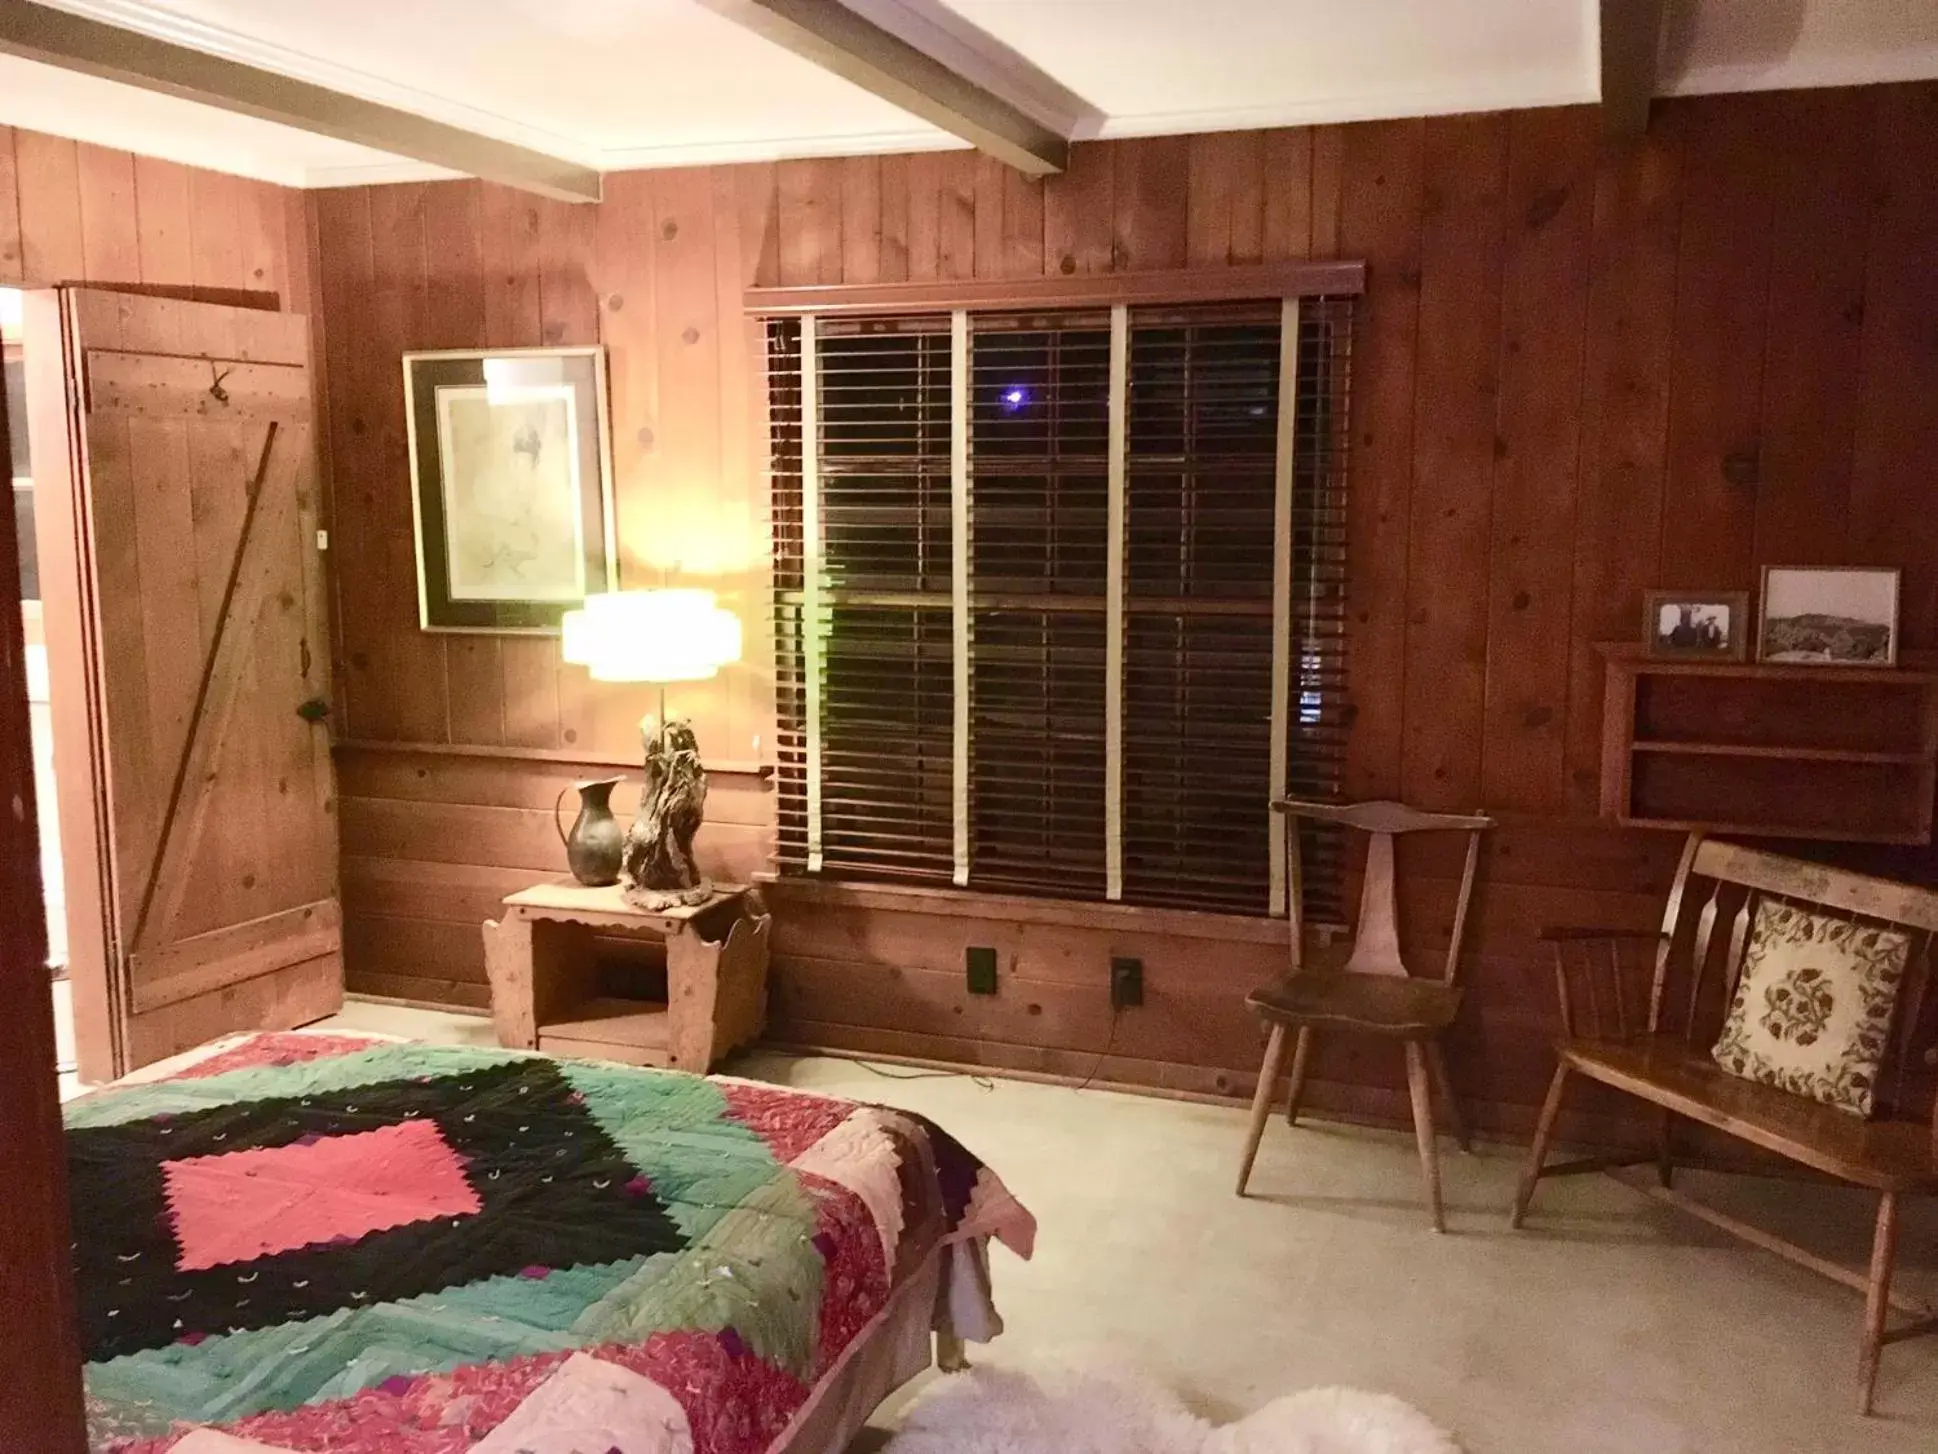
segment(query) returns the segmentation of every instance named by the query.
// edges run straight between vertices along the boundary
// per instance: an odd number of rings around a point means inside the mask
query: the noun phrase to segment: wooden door
[[[122,1073],[230,1030],[291,1027],[333,1013],[343,998],[334,793],[325,711],[330,657],[321,569],[306,319],[293,315],[81,288],[29,294],[26,337],[37,518],[67,873],[70,956],[82,1076],[90,1081]]]
[[[6,1375],[0,1378],[0,1449],[86,1454],[80,1342],[73,1282],[65,1151],[54,1072],[55,1034],[45,951],[37,814],[53,805],[36,805],[21,618],[0,613],[0,798],[14,809],[0,815],[0,1147],[5,1186],[0,1196],[0,1348],[6,1349]],[[0,601],[18,600],[20,591],[14,514],[0,510]],[[7,460],[8,411],[0,407],[0,461]]]

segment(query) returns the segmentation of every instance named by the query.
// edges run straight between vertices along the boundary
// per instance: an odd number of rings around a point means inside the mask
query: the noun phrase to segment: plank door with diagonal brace
[[[326,727],[329,657],[318,545],[307,321],[300,316],[80,288],[28,295],[29,386],[47,633],[81,1073],[90,1081],[121,1073],[228,1031],[294,1026],[329,1014],[342,1003],[342,970],[333,782]]]

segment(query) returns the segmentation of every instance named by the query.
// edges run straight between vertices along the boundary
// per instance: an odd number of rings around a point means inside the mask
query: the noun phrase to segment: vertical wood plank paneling
[[[879,227],[877,272],[879,280],[885,282],[907,281],[909,275],[909,244],[908,239],[909,209],[908,198],[910,158],[904,155],[879,157],[876,212]]]
[[[439,348],[480,348],[486,345],[484,265],[481,249],[481,182],[467,180],[426,186],[423,204],[427,298],[426,331]],[[499,745],[505,740],[501,639],[494,635],[465,633],[446,638],[444,652],[449,739],[456,744]]]
[[[99,283],[140,282],[139,242],[136,223],[134,160],[131,154],[83,143],[76,147],[84,266],[86,279]]]
[[[538,204],[539,236],[541,336],[547,346],[588,346],[599,342],[599,304],[592,276],[596,217],[592,207],[546,199]],[[561,659],[557,637],[537,637],[516,644],[533,655],[533,673],[551,672],[557,701],[557,739],[560,747],[571,748],[587,741],[591,723],[591,702],[596,690],[583,667],[566,665]]]
[[[1863,395],[1852,484],[1848,545],[1852,561],[1898,565],[1904,570],[1901,611],[1905,646],[1928,648],[1938,643],[1938,509],[1933,508],[1929,481],[1938,446],[1938,288],[1938,171],[1930,163],[1938,151],[1938,85],[1882,87],[1875,154],[1882,187],[1871,239],[1862,348]]]
[[[1399,793],[1405,674],[1409,520],[1414,440],[1414,366],[1419,326],[1424,183],[1424,124],[1415,120],[1355,126],[1346,133],[1342,164],[1340,238],[1342,250],[1366,262],[1370,276],[1384,280],[1363,299],[1357,323],[1349,468],[1354,503],[1348,519],[1348,643],[1352,726],[1344,786],[1348,797],[1391,797]]]
[[[1602,663],[1592,643],[1632,638],[1639,629],[1641,592],[1656,582],[1663,512],[1680,207],[1680,177],[1676,150],[1664,133],[1655,132],[1603,167],[1597,180],[1582,408],[1582,478],[1577,500],[1573,564],[1571,655],[1566,761],[1570,811],[1586,816],[1598,809],[1601,739]]]
[[[783,286],[841,282],[842,260],[842,160],[820,158],[780,163],[777,168],[779,197],[780,275]]]
[[[14,128],[0,124],[0,284],[18,284],[24,279],[18,200],[18,186]]]
[[[1045,184],[1043,179],[1029,177],[1014,169],[1005,167],[1003,181],[1003,222],[1000,242],[1003,276],[1015,278],[1039,277],[1045,271]]]
[[[874,156],[847,158],[841,162],[840,224],[841,280],[849,284],[880,281],[882,256],[882,159]]]
[[[1787,122],[1768,141],[1778,151],[1760,426],[1761,472],[1755,495],[1755,557],[1758,563],[1838,563],[1845,558],[1859,390],[1866,267],[1874,189],[1873,153],[1877,91],[1862,89],[1801,92],[1789,100]]]
[[[1079,142],[1072,145],[1068,169],[1044,183],[1045,270],[1062,275],[1108,272],[1113,267],[1114,148],[1102,142]]]
[[[737,543],[749,526],[737,499],[723,489],[721,353],[714,190],[705,169],[678,169],[660,172],[655,185],[657,337],[660,394],[659,465],[663,490],[655,504],[655,526],[645,552],[651,580],[719,589],[728,568],[738,561]],[[703,727],[727,719],[728,678],[669,689],[667,711],[695,719]],[[636,743],[632,725],[652,699],[644,692],[603,694],[599,743],[614,743],[620,751]],[[831,223],[818,233],[819,243],[834,250],[832,259],[816,259],[816,269],[839,273],[846,218],[840,207],[840,169],[824,169],[834,196],[826,201]]]
[[[773,163],[756,163],[730,168],[738,201],[742,244],[747,260],[750,286],[773,286],[779,283],[779,234],[777,168]]]
[[[774,701],[769,583],[771,548],[765,482],[767,404],[763,324],[743,314],[743,295],[758,267],[758,254],[742,242],[747,223],[731,175],[716,168],[712,177],[721,457],[711,546],[717,558],[709,562],[709,576],[722,605],[737,615],[743,627],[743,658],[722,670],[719,736],[710,722],[707,727],[714,754],[756,762],[773,737]],[[892,194],[904,184],[899,158],[886,158],[881,168],[882,268],[884,275],[906,264],[905,246],[890,247],[890,217],[906,218],[905,200]],[[752,230],[757,237],[761,219],[754,218]]]
[[[197,287],[228,290],[244,287],[240,232],[240,195],[242,183],[238,178],[199,169],[189,169],[189,184],[191,263],[193,282]]]
[[[1314,161],[1314,130],[1310,128],[1283,128],[1261,134],[1262,199],[1261,252],[1262,260],[1273,261],[1304,259],[1313,255]],[[1336,220],[1336,190],[1333,210]]]
[[[1343,256],[1340,239],[1342,182],[1345,128],[1338,126],[1322,126],[1313,129],[1311,228],[1311,257],[1318,258]]]
[[[1479,802],[1481,751],[1479,731],[1485,682],[1490,507],[1499,375],[1507,124],[1504,115],[1430,119],[1425,126],[1425,205],[1415,403],[1416,429],[1408,534],[1409,578],[1401,787],[1406,801],[1425,808],[1472,807]]]
[[[371,322],[371,358],[364,364],[366,385],[372,388],[370,416],[363,421],[372,434],[367,460],[363,560],[381,564],[382,579],[372,581],[381,636],[373,669],[365,673],[365,726],[382,740],[444,741],[450,728],[442,636],[419,629],[409,455],[404,406],[401,354],[432,345],[424,225],[424,184],[401,184],[369,188],[372,259],[371,289],[366,304]]]
[[[941,213],[942,169],[945,157],[943,153],[920,153],[909,156],[906,173],[908,276],[911,281],[929,281],[941,276]]]
[[[539,344],[541,325],[537,248],[537,212],[529,196],[498,184],[482,183],[479,203],[482,249],[486,267],[485,288],[486,347],[495,348],[533,347]]]
[[[1006,260],[1004,254],[1005,183],[1004,174],[1010,169],[996,158],[977,152],[974,157],[974,257],[975,277],[993,279],[1006,277]]]
[[[1188,266],[1227,266],[1231,259],[1232,193],[1238,182],[1233,145],[1235,133],[1217,132],[1187,137],[1186,234],[1185,255]]]
[[[609,176],[595,225],[594,253],[595,285],[602,302],[601,332],[608,351],[609,386],[613,413],[613,460],[619,573],[622,589],[648,584],[643,551],[651,536],[650,509],[658,442],[659,413],[653,180],[654,172],[629,172]]]
[[[366,680],[375,668],[380,637],[370,586],[375,568],[365,557],[370,485],[366,461],[368,431],[363,418],[371,397],[365,376],[371,343],[362,319],[372,277],[369,201],[366,189],[332,189],[316,192],[312,203],[317,241],[317,293],[324,317],[325,370],[331,391],[327,416],[333,514],[331,562],[334,585],[338,699],[334,711],[336,733],[345,738],[375,738],[363,708]]]
[[[952,151],[937,155],[939,182],[937,248],[937,277],[965,280],[976,275],[976,183],[979,157],[974,152]]]
[[[26,280],[40,286],[86,279],[76,142],[21,129],[14,134],[23,274]]]
[[[135,158],[136,211],[140,280],[145,284],[186,285],[193,279],[193,256],[190,223],[189,169],[174,163],[140,156]]]
[[[1121,269],[1145,271],[1184,266],[1187,258],[1187,197],[1189,181],[1190,137],[1153,137],[1116,144],[1113,203],[1116,227],[1115,265]]]
[[[1224,265],[1254,263],[1262,258],[1266,188],[1266,132],[1232,130],[1189,137],[1185,256],[1191,265]]]
[[[712,542],[719,539],[711,507],[718,487],[722,454],[719,326],[712,188],[703,169],[683,169],[661,172],[656,186],[658,331],[661,412],[660,442],[664,489],[683,504],[679,511],[663,513],[647,550],[650,569],[682,577],[696,572],[704,586],[717,554]],[[817,267],[839,269],[843,218],[837,213],[834,226],[820,240],[835,250],[831,262],[817,261]]]
[[[289,300],[289,281],[286,275],[286,262],[290,249],[286,228],[285,189],[266,182],[244,179],[238,185],[238,209],[240,269],[238,287],[279,298],[281,308],[299,312],[299,306]]]
[[[1762,95],[1697,98],[1680,103],[1663,120],[1683,143],[1684,188],[1672,370],[1668,489],[1675,508],[1664,513],[1660,581],[1663,586],[1749,587],[1755,582],[1752,558],[1774,183],[1774,155],[1767,136],[1779,117]]]
[[[315,240],[308,191],[281,190],[280,199],[284,214],[284,255],[281,261],[284,309],[303,312],[311,317],[313,335],[320,326],[320,310],[315,267]],[[320,360],[313,360],[313,364],[320,366]]]
[[[502,186],[484,183],[480,203],[484,255],[490,270],[486,276],[485,305],[487,347],[541,347],[544,331],[542,302],[539,210],[537,199]],[[505,635],[500,642],[500,663],[503,676],[505,741],[511,745],[554,748],[559,743],[558,675],[555,646],[547,639]]]
[[[1563,111],[1521,111],[1510,117],[1499,402],[1493,486],[1481,799],[1491,809],[1559,812],[1566,801],[1565,756],[1576,490],[1580,459],[1579,420],[1598,135],[1593,112],[1575,108]]]

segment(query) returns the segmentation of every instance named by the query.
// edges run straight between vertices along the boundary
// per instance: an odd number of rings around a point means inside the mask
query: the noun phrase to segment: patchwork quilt
[[[1035,1223],[985,1167],[938,1127],[912,1114],[743,1082],[506,1052],[297,1034],[256,1036],[165,1081],[106,1089],[66,1108],[92,1447],[117,1454],[268,1449],[354,1454],[497,1454],[576,1447],[591,1454],[758,1454],[784,1446],[787,1428],[885,1312],[892,1296],[948,1244],[996,1237],[1027,1258]]]

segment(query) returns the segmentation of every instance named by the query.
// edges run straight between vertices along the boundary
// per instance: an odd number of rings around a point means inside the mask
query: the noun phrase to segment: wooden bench
[[[1512,1223],[1520,1227],[1540,1178],[1657,1162],[1657,1186],[1624,1181],[1745,1240],[1867,1294],[1859,1364],[1859,1411],[1870,1413],[1882,1346],[1938,1330],[1931,1309],[1891,1294],[1900,1197],[1938,1190],[1938,1119],[1928,1067],[1938,1063],[1938,1034],[1927,998],[1938,919],[1938,892],[1805,862],[1692,834],[1685,845],[1660,931],[1648,933],[1572,928],[1543,931],[1552,946],[1564,1037],[1516,1198]],[[1900,985],[1890,1046],[1877,1078],[1877,1115],[1867,1120],[1781,1089],[1723,1072],[1710,1054],[1736,990],[1756,905],[1766,895],[1857,920],[1900,927],[1911,935],[1910,957]],[[1859,1273],[1682,1195],[1672,1187],[1678,1120],[1697,1122],[1838,1180],[1875,1191],[1880,1197],[1868,1273]],[[1569,1080],[1578,1074],[1658,1106],[1657,1145],[1645,1154],[1599,1156],[1548,1166],[1546,1156]],[[1893,1306],[1911,1320],[1890,1328]]]

